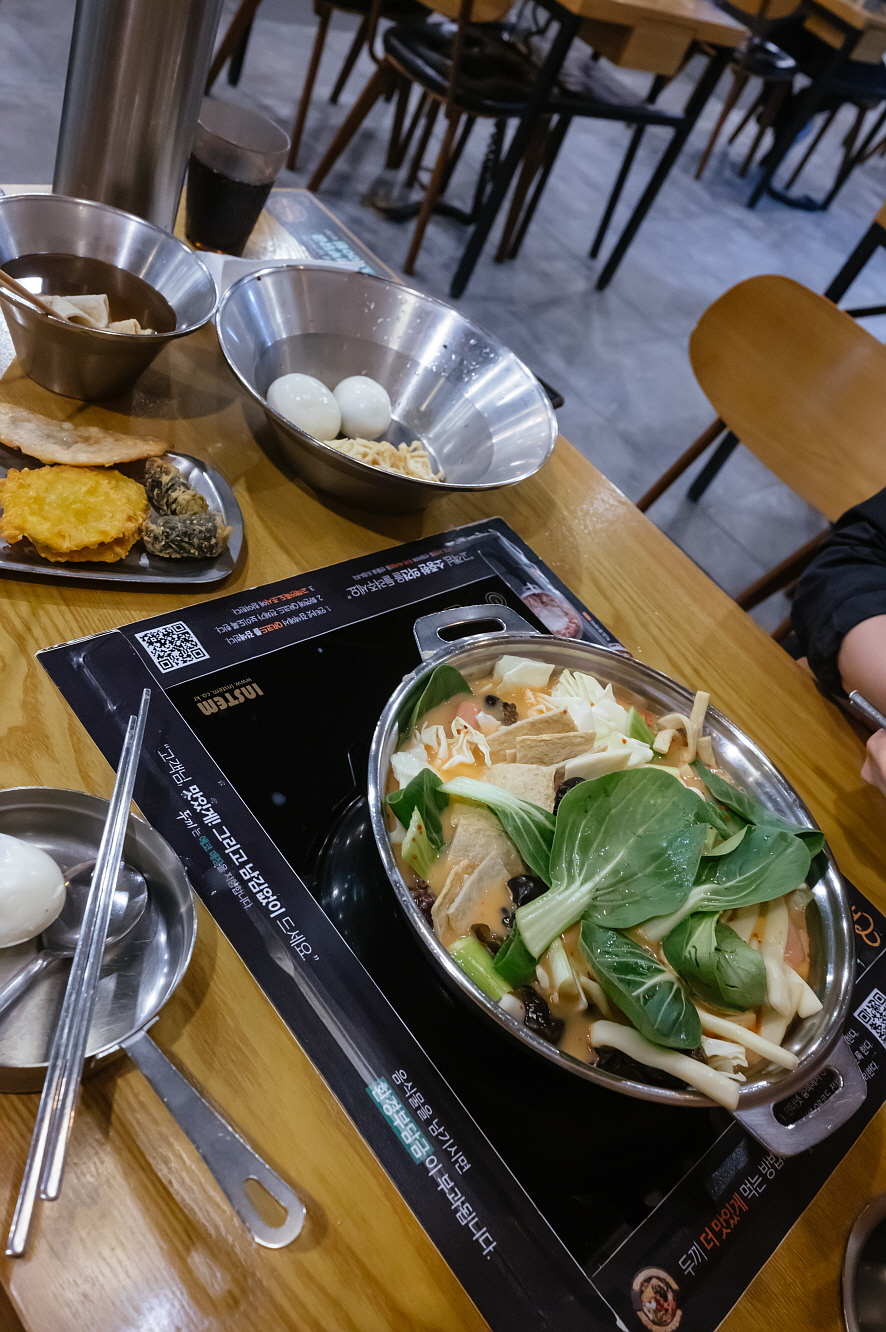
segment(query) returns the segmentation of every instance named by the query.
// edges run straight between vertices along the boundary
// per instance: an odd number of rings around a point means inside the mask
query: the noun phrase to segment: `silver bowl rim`
[[[435,494],[495,490],[520,483],[535,475],[549,460],[559,435],[559,428],[553,408],[537,377],[522,360],[495,335],[462,314],[453,306],[440,298],[429,295],[396,280],[372,273],[361,273],[306,263],[273,265],[244,275],[231,284],[218,303],[214,317],[220,346],[229,368],[250,395],[283,431],[296,434],[306,442],[323,450],[333,459],[351,464],[363,474],[368,473],[375,477],[392,476],[399,482],[417,489]],[[226,306],[238,288],[269,275],[317,269],[344,278],[361,277],[391,286],[456,315],[474,330],[505,351],[538,387],[539,393],[546,409],[551,435],[550,441],[540,461],[522,474],[506,481],[469,483],[444,481],[435,482],[399,474],[388,473],[341,452],[297,427],[268,404],[266,400],[240,372],[234,364],[226,346],[223,316]]]
[[[215,301],[207,314],[198,321],[170,331],[135,334],[128,334],[110,330],[84,328],[60,319],[55,321],[75,334],[92,335],[98,333],[134,345],[148,345],[159,340],[166,342],[190,334],[214,319],[219,304],[218,289],[212,274],[197,252],[173,234],[137,215],[99,201],[53,193],[17,193],[0,195],[0,211],[7,201],[24,200],[37,200],[41,201],[58,200],[83,205],[101,212],[111,213],[137,223],[180,247],[202,270],[216,294]],[[24,308],[35,315],[41,313],[26,304],[7,289],[0,286],[0,298],[18,308]]]
[[[585,648],[623,658],[691,703],[694,692],[654,667],[605,647],[533,632],[473,635],[459,639],[421,662],[396,688],[382,712],[373,735],[368,766],[368,802],[373,833],[385,869],[403,911],[438,966],[448,978],[496,1024],[550,1062],[583,1079],[636,1098],[677,1106],[711,1108],[715,1103],[701,1093],[658,1087],[599,1070],[570,1057],[526,1028],[488,999],[451,957],[422,916],[399,871],[384,820],[384,794],[388,771],[381,768],[400,704],[414,683],[442,662],[473,648],[492,648],[501,643],[505,652],[518,645],[538,651],[547,641]],[[825,1063],[839,1036],[850,1004],[854,979],[854,943],[850,923],[850,910],[840,871],[826,842],[829,867],[822,881],[838,906],[839,935],[830,942],[836,956],[841,942],[846,956],[843,974],[837,974],[826,1007],[831,1007],[827,1025],[793,1071],[782,1070],[739,1086],[739,1111],[779,1103],[804,1087]],[[714,706],[709,706],[708,713],[747,750],[808,820],[808,826],[818,831],[818,825],[789,781],[750,737]]]

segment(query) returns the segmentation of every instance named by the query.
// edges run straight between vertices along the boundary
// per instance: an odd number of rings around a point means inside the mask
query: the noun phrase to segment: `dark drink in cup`
[[[242,253],[288,151],[289,141],[284,131],[264,117],[234,104],[206,99],[203,105],[189,162],[186,207],[186,233],[188,240],[197,247],[238,256]]]

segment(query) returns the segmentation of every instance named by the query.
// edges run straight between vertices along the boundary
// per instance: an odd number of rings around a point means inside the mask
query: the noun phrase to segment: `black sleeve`
[[[838,669],[837,660],[843,638],[854,626],[872,617],[886,614],[886,489],[869,500],[849,510],[837,521],[833,533],[801,578],[793,603],[791,616],[794,630],[812,669],[824,688],[833,695],[845,696]]]

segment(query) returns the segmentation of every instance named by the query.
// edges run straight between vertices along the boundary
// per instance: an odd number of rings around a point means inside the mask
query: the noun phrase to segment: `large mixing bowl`
[[[498,488],[520,482],[538,471],[550,455],[558,432],[549,398],[534,375],[504,345],[446,304],[391,280],[354,272],[294,265],[266,269],[243,277],[228,290],[219,307],[216,326],[224,355],[241,384],[264,410],[290,463],[310,484],[353,505],[384,512],[402,512],[422,508],[445,493]],[[265,402],[268,387],[278,376],[293,372],[308,373],[332,388],[349,375],[367,375],[382,384],[390,396],[394,419],[383,437],[394,445],[420,440],[445,473],[445,481],[436,483],[383,471],[345,455],[291,424]]]
[[[399,870],[386,827],[386,796],[391,757],[398,744],[397,713],[412,685],[445,660],[469,679],[488,676],[495,661],[506,652],[590,673],[626,692],[636,704],[661,715],[674,711],[689,714],[694,696],[689,690],[642,663],[606,649],[529,632],[513,632],[514,626],[529,628],[513,611],[486,606],[444,612],[417,622],[416,635],[424,661],[397,686],[377,725],[370,754],[368,796],[375,839],[398,900],[446,984],[505,1032],[573,1074],[627,1095],[679,1106],[711,1105],[701,1093],[652,1086],[602,1070],[569,1056],[527,1029],[486,997],[449,955],[421,914]],[[852,1114],[864,1100],[864,1083],[854,1059],[841,1037],[854,981],[854,947],[851,917],[840,874],[832,860],[827,872],[813,890],[814,902],[808,910],[811,962],[809,983],[823,1003],[820,1012],[797,1023],[785,1044],[800,1060],[793,1073],[770,1065],[752,1073],[740,1089],[736,1118],[775,1152],[787,1157],[813,1145]],[[725,772],[774,812],[801,827],[817,826],[799,796],[753,741],[716,709],[708,708],[705,725]],[[790,1123],[772,1110],[785,1099],[803,1091],[811,1079],[828,1068],[835,1074],[838,1090],[820,1105],[821,1095],[812,1097],[809,1111]],[[505,632],[470,635],[448,645],[436,634],[441,627],[451,637],[456,625],[500,618]]]
[[[168,302],[176,317],[173,331],[134,335],[83,328],[41,314],[0,286],[0,301],[18,358],[26,374],[42,386],[69,397],[91,400],[113,397],[127,391],[169,341],[190,334],[210,319],[218,299],[214,280],[205,265],[189,247],[166,232],[140,218],[101,203],[51,194],[0,196],[0,266],[23,256],[61,254],[100,260],[142,279]]]

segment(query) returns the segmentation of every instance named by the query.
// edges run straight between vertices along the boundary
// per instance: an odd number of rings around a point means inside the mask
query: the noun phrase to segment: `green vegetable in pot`
[[[449,799],[441,790],[442,782],[438,775],[429,768],[425,768],[402,789],[389,795],[388,802],[402,825],[408,828],[415,809],[419,811],[424,823],[424,829],[428,840],[438,851],[442,849],[444,842],[440,813],[448,807]]]
[[[498,974],[516,988],[526,985],[534,979],[536,970],[536,961],[523,942],[516,924],[493,960],[493,967]]]
[[[651,747],[655,738],[655,734],[635,707],[631,705],[628,714],[625,732],[627,737],[638,741]]]
[[[696,1049],[700,1046],[702,1033],[699,1014],[681,980],[647,951],[619,931],[602,928],[586,917],[581,921],[580,948],[591,964],[598,982],[608,997],[614,1002],[642,1036],[656,1044],[679,1049]]]
[[[767,827],[751,827],[735,848],[728,854],[718,857],[707,857],[702,860],[697,880],[683,905],[675,913],[647,922],[643,931],[651,941],[662,939],[674,929],[684,917],[698,910],[719,912],[773,900],[790,892],[804,882],[810,866],[810,854],[805,841],[791,833]]]
[[[766,997],[766,971],[761,954],[742,940],[734,930],[719,921],[717,912],[697,912],[687,917],[664,939],[663,950],[668,962],[702,1000],[716,1008],[741,1012],[759,1007]]]
[[[419,679],[406,695],[397,714],[398,731],[400,741],[411,734],[422,717],[437,706],[455,696],[473,694],[470,685],[456,668],[444,663],[432,670],[430,674]]]
[[[455,961],[476,985],[493,1001],[497,1002],[512,991],[512,986],[493,968],[493,959],[487,950],[477,938],[472,935],[457,940],[451,944],[448,950]]]
[[[469,778],[455,778],[440,788],[447,796],[457,796],[483,805],[496,816],[524,862],[537,875],[549,884],[551,847],[554,839],[555,820],[553,815],[539,806],[493,784]]]
[[[557,936],[587,912],[596,923],[625,929],[656,915],[674,911],[685,902],[694,881],[705,839],[705,827],[694,821],[699,798],[668,774],[649,767],[613,773],[581,784],[565,794],[558,811],[550,864],[552,890],[517,911],[517,919],[526,947],[538,958]]]
[[[439,853],[428,838],[423,818],[419,809],[414,808],[405,836],[401,845],[401,855],[404,862],[410,866],[419,878],[427,881],[428,873]]]

